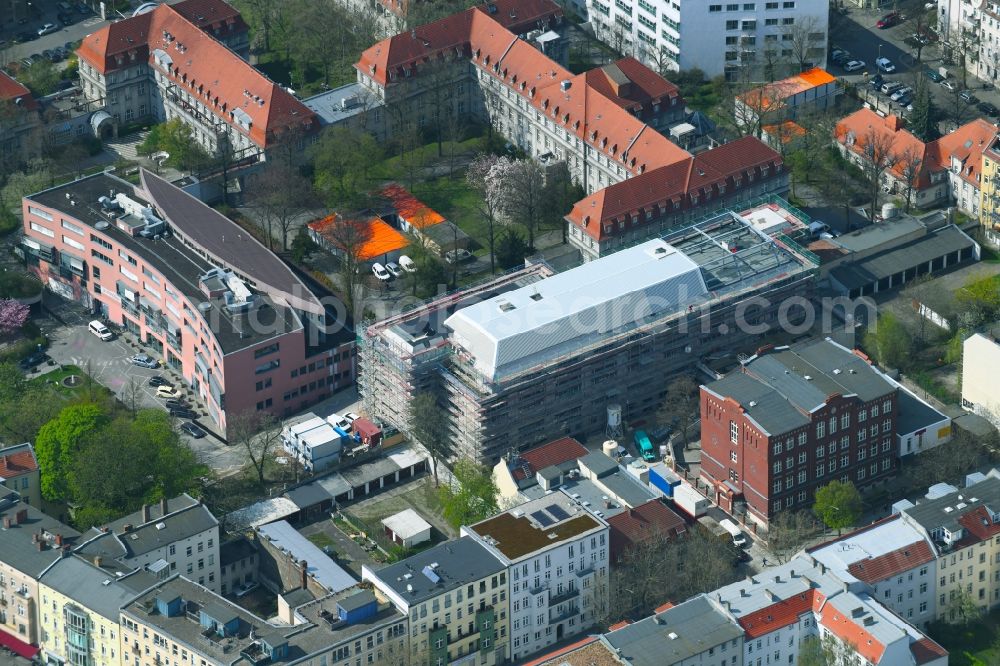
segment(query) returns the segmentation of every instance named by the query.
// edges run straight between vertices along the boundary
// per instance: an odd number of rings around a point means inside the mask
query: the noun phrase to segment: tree
[[[363,194],[367,190],[371,165],[381,161],[383,152],[378,142],[369,133],[348,127],[334,126],[323,131],[318,140],[310,150],[314,163],[314,183],[316,191],[322,195],[327,206],[331,208],[343,207],[348,208],[357,207],[363,200]]]
[[[250,191],[250,204],[258,211],[261,221],[265,223],[262,227],[267,237],[269,247],[273,247],[272,225],[276,227],[277,233],[281,240],[281,250],[288,250],[288,236],[297,218],[313,204],[313,190],[308,180],[304,178],[295,165],[283,159],[269,161],[267,168],[259,175]]]
[[[954,89],[946,91],[946,103],[944,107],[944,115],[946,119],[953,123],[955,128],[959,127],[969,121],[976,115],[976,111],[970,99],[966,99],[962,94],[966,85],[963,81],[962,87],[954,86]]]
[[[410,281],[413,295],[422,298],[427,298],[438,293],[440,287],[448,282],[448,277],[441,262],[422,246],[411,244],[407,251],[407,255],[413,260],[416,268],[415,272],[407,274]]]
[[[210,157],[206,151],[197,141],[190,127],[178,118],[172,118],[164,123],[154,126],[142,143],[137,147],[138,153],[148,156],[160,151],[168,153],[166,164],[185,170],[193,170],[201,167],[210,161]]]
[[[450,455],[450,437],[447,418],[446,414],[438,404],[436,397],[431,391],[425,391],[415,396],[410,403],[409,435],[428,451],[432,462],[435,485],[439,485],[438,465],[442,460],[446,460]]]
[[[336,215],[330,225],[323,229],[322,235],[334,246],[338,261],[341,294],[348,312],[354,314],[363,281],[361,273],[364,247],[371,238],[372,231],[370,221],[359,217],[343,215]]]
[[[296,263],[302,264],[313,253],[319,250],[319,246],[313,241],[305,227],[300,227],[293,240],[290,248],[292,260]]]
[[[13,299],[0,299],[0,335],[8,335],[21,329],[27,321],[29,313],[29,307],[17,300]]]
[[[996,460],[997,438],[996,433],[989,437],[978,437],[953,425],[952,438],[948,443],[925,451],[917,451],[918,455],[904,457],[904,477],[914,491],[925,489],[935,483],[942,482],[953,483],[964,480],[965,475],[985,465],[991,464]]]
[[[832,634],[828,634],[824,637],[814,636],[806,636],[800,644],[797,666],[855,666],[857,653],[854,647],[842,641]]]
[[[525,256],[529,253],[529,248],[522,235],[516,228],[508,227],[501,232],[497,241],[497,251],[496,260],[500,267],[506,270],[523,263]]]
[[[804,18],[797,18],[794,24],[786,27],[782,35],[782,47],[791,51],[790,60],[795,73],[801,72],[813,67],[818,60],[822,60],[824,46],[826,41],[826,33],[825,26],[821,26],[815,16],[808,16]]]
[[[838,535],[843,528],[854,526],[861,517],[863,509],[862,497],[851,481],[843,482],[839,480],[834,480],[816,490],[813,510],[816,514],[829,528],[838,530]]]
[[[62,409],[56,418],[42,426],[35,441],[35,448],[41,473],[41,493],[46,500],[54,502],[62,502],[71,499],[71,481],[78,462],[78,453],[82,442],[85,437],[100,430],[107,421],[107,414],[98,404],[88,402],[68,406]]]
[[[25,86],[27,86],[36,97],[43,97],[52,93],[55,91],[60,79],[60,73],[50,60],[44,58],[35,62],[29,67],[22,69],[21,79]]]
[[[900,156],[899,165],[900,169],[905,185],[905,212],[909,213],[912,203],[912,192],[918,181],[922,171],[923,163],[922,155],[911,147],[907,147]]]
[[[910,334],[903,324],[891,312],[885,312],[878,317],[873,327],[866,332],[863,341],[864,348],[885,368],[902,368],[907,364],[912,342]]]
[[[497,498],[498,490],[492,478],[492,470],[488,467],[467,459],[456,462],[451,482],[439,488],[439,492],[445,519],[453,526],[457,528],[463,525],[470,525],[492,516],[498,512]]]
[[[896,166],[900,158],[894,148],[895,135],[887,132],[883,133],[871,127],[863,136],[856,138],[862,153],[862,170],[868,185],[871,204],[870,221],[874,223],[879,200],[879,196],[885,174]]]
[[[142,386],[133,377],[129,377],[121,391],[121,400],[131,414],[133,418],[137,417],[143,399]]]
[[[969,277],[963,286],[955,292],[955,300],[961,312],[968,313],[967,324],[971,328],[996,319],[1000,314],[1000,292],[997,281],[993,276],[980,274]]]
[[[29,195],[50,187],[54,181],[54,177],[51,171],[50,164],[47,160],[36,159],[29,161],[27,169],[10,174],[0,194],[0,203],[6,206],[19,206],[22,199]]]
[[[515,160],[506,172],[506,177],[502,184],[505,193],[504,202],[504,210],[511,222],[517,222],[524,226],[528,234],[528,248],[533,251],[535,236],[543,217],[544,207],[544,175],[540,165],[532,159]]]
[[[4,405],[9,404],[17,400],[25,391],[27,387],[24,374],[20,369],[10,362],[0,363],[0,405]]]
[[[30,384],[25,384],[22,391],[13,398],[6,398],[0,395],[0,432],[4,433],[3,439],[10,441],[22,442],[35,440],[42,426],[54,419],[58,415],[60,404],[51,400],[40,400]],[[12,385],[8,385],[12,391],[17,389]],[[18,373],[23,379],[23,375],[15,368]]]
[[[546,176],[543,194],[543,200],[542,225],[546,228],[557,229],[561,230],[563,243],[567,243],[568,226],[564,217],[571,212],[574,203],[585,196],[585,191],[581,186],[574,183],[566,162],[560,162],[555,166],[549,169]]]
[[[495,262],[496,228],[498,218],[504,207],[506,194],[504,188],[506,177],[513,163],[509,157],[484,153],[477,156],[469,166],[466,175],[466,181],[478,196],[477,209],[486,221],[487,227],[487,238],[490,254],[491,274],[495,274]]]
[[[937,110],[934,105],[933,98],[929,86],[925,77],[919,76],[916,82],[913,106],[913,110],[908,119],[907,125],[910,132],[923,141],[928,142],[938,138]]]
[[[226,432],[228,441],[233,445],[241,447],[246,453],[250,466],[257,477],[258,483],[262,488],[265,484],[265,467],[270,454],[277,446],[280,436],[280,422],[272,413],[264,411],[244,410],[233,415],[227,419]]]
[[[84,438],[70,481],[72,500],[84,509],[84,513],[77,512],[76,521],[80,527],[87,527],[86,522],[106,516],[114,518],[138,509],[142,504],[196,490],[199,485],[199,478],[209,473],[206,467],[198,463],[192,450],[182,443],[167,414],[161,410],[144,409],[138,411],[135,417],[121,416]]]
[[[960,626],[967,626],[975,622],[982,616],[984,611],[982,607],[977,604],[973,597],[969,593],[962,589],[952,590],[952,595],[947,602],[944,609],[946,613],[945,617],[948,624]]]
[[[666,425],[670,426],[681,434],[682,442],[686,445],[692,427],[700,421],[699,398],[699,385],[690,375],[682,375],[670,381],[664,400],[657,413],[657,420]]]
[[[767,531],[767,543],[768,549],[775,557],[779,564],[789,561],[793,555],[801,549],[807,541],[818,533],[818,526],[814,516],[806,511],[780,511],[769,521]]]

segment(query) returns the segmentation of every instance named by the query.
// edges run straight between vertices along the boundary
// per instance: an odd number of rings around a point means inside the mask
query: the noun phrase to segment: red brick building
[[[835,479],[852,482],[860,488],[890,477],[897,465],[896,431],[897,389],[863,358],[827,338],[791,347],[763,349],[728,376],[701,387],[702,479],[714,488],[715,499],[726,511],[741,513],[744,507],[748,519],[764,524],[778,511],[811,508],[815,489]]]

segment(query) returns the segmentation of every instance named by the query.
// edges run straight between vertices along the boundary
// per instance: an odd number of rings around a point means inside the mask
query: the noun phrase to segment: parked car
[[[169,381],[158,375],[150,377],[147,383],[149,386],[154,387],[166,386],[168,387],[172,386]]]
[[[179,408],[172,408],[168,410],[172,417],[187,419],[194,419],[198,417],[197,413],[189,409]]]
[[[103,341],[109,341],[113,339],[114,335],[111,330],[106,327],[100,320],[94,320],[88,323],[88,330]]]
[[[895,66],[890,59],[883,57],[882,58],[878,58],[875,62],[877,68],[882,71],[886,73],[891,73],[897,71]]]
[[[382,281],[387,281],[391,279],[391,276],[382,264],[375,262],[372,267],[372,271],[376,278]]]
[[[241,598],[254,590],[258,587],[258,582],[248,582],[234,588],[234,594],[237,598]]]
[[[897,81],[886,80],[879,89],[883,94],[890,95],[894,93],[903,87],[903,84]]]
[[[191,407],[185,401],[181,400],[174,400],[173,399],[165,401],[165,406],[169,409],[188,409]]]
[[[142,367],[153,369],[159,368],[160,364],[159,360],[153,358],[145,354],[137,354],[132,356],[130,360],[132,364]]]
[[[34,369],[39,365],[51,359],[45,352],[40,351],[36,351],[20,361],[18,366],[25,371],[30,371]]]
[[[38,36],[42,36],[54,33],[58,31],[59,27],[52,23],[45,23],[42,27],[38,29],[37,34]]]
[[[977,105],[978,110],[985,115],[991,116],[995,116],[1000,115],[1000,111],[997,107],[990,103],[986,102],[982,102]]]
[[[182,392],[171,386],[161,386],[157,388],[156,396],[160,398],[166,398],[177,399],[182,397]]]
[[[895,101],[902,107],[904,107],[910,112],[912,112],[912,104],[913,98],[912,93],[908,93]]]
[[[332,414],[326,419],[329,424],[346,432],[350,430],[351,422],[345,418],[335,413]]]
[[[903,87],[898,89],[891,94],[890,99],[898,102],[902,98],[908,95],[912,94],[913,90],[909,87]]]
[[[830,60],[837,64],[841,64],[851,58],[848,51],[836,48],[831,51]]]
[[[948,80],[943,80],[939,82],[943,87],[953,92],[956,88],[956,85],[952,81]]]
[[[205,437],[206,434],[204,430],[197,425],[189,421],[183,423],[180,427],[181,431],[187,434],[193,438],[198,439]]]
[[[68,26],[72,25],[75,21],[75,17],[67,13],[62,12],[57,15],[58,19],[63,26]]]
[[[896,12],[890,12],[877,21],[876,26],[879,29],[887,29],[901,22],[901,15]]]
[[[36,33],[28,31],[23,31],[18,33],[15,37],[15,41],[18,43],[23,43],[35,40],[39,37]]]
[[[943,82],[944,78],[941,74],[933,70],[929,69],[924,72],[925,76],[932,81],[938,83]]]
[[[394,262],[388,262],[385,267],[386,271],[394,278],[398,278],[402,277],[403,273],[399,265]]]
[[[843,69],[847,72],[853,72],[865,69],[866,65],[865,61],[857,60],[851,60],[843,65]]]
[[[417,269],[414,261],[406,255],[400,255],[398,262],[400,266],[404,271],[412,273],[416,272]]]
[[[82,2],[77,5],[78,12],[82,15],[88,15],[93,12],[90,7],[86,3]]]
[[[977,104],[981,101],[969,90],[965,90],[958,94],[960,98],[964,101],[969,104]]]
[[[474,259],[474,255],[466,249],[455,250],[447,251],[444,256],[445,261],[450,264],[461,263]]]
[[[885,81],[881,74],[876,74],[869,80],[869,84],[874,90],[878,91]]]

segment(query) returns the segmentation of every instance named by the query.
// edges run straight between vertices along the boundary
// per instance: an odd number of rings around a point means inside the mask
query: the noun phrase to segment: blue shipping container
[[[673,488],[679,483],[679,479],[675,480],[666,478],[659,473],[654,467],[649,470],[649,484],[656,489],[663,493],[663,495],[669,498],[673,498]],[[670,475],[676,478],[674,474]]]

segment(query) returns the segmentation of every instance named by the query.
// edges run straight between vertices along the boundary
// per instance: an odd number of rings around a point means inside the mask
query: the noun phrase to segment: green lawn
[[[29,386],[42,388],[49,393],[62,399],[67,399],[80,394],[86,390],[86,375],[78,366],[68,365],[59,369],[32,379],[27,382]],[[83,381],[75,387],[68,387],[62,384],[62,380],[72,375],[78,375]]]
[[[942,623],[934,623],[928,627],[928,634],[950,652],[949,662],[950,666],[991,666],[1000,663],[1000,611],[994,611],[977,622],[965,627],[950,625]]]
[[[322,549],[327,547],[334,548],[335,546],[335,541],[328,534],[321,532],[317,532],[307,537],[310,542]]]

